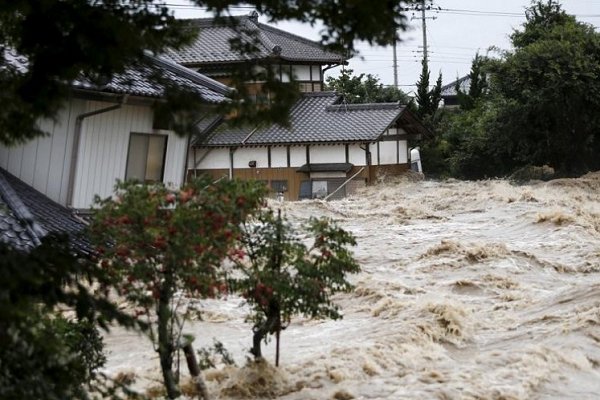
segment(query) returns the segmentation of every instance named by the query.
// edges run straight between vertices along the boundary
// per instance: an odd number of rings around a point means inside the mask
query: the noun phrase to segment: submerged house
[[[252,68],[266,65],[274,70],[282,82],[294,82],[303,94],[290,111],[290,126],[286,128],[280,125],[231,127],[225,117],[206,121],[203,134],[193,140],[188,160],[189,175],[207,173],[218,179],[223,176],[264,181],[271,189],[273,194],[289,200],[327,196],[331,194],[341,197],[352,192],[356,186],[368,184],[381,174],[400,174],[409,168],[407,141],[410,135],[420,135],[428,132],[406,107],[396,104],[372,104],[350,105],[341,103],[341,96],[331,92],[324,92],[324,71],[346,63],[345,57],[326,50],[318,43],[259,22],[257,13],[253,12],[246,16],[238,16],[230,20],[198,19],[189,22],[199,28],[199,35],[189,47],[167,54],[176,62],[227,84],[232,82],[231,76],[238,67]],[[230,40],[238,39],[256,44],[259,52],[249,55],[231,49]],[[258,91],[262,82],[246,82],[247,86]],[[343,185],[348,178],[354,178],[347,185]]]
[[[11,175],[61,206],[76,209],[89,209],[95,196],[108,197],[113,191],[115,181],[134,178],[146,182],[158,181],[174,185],[183,183],[186,172],[186,157],[188,153],[189,138],[178,136],[155,117],[154,106],[163,97],[166,85],[178,85],[192,91],[209,106],[225,101],[231,89],[218,82],[162,58],[148,56],[145,63],[131,66],[124,72],[115,76],[105,85],[98,86],[84,79],[75,82],[72,96],[54,120],[40,121],[40,127],[50,135],[31,140],[21,146],[9,147],[0,146],[0,173]],[[161,76],[161,84],[152,78],[157,74]]]
[[[355,188],[369,183],[382,175],[397,175],[409,169],[407,141],[411,136],[415,138],[428,132],[407,107],[396,103],[362,104],[346,104],[341,101],[341,96],[333,92],[305,93],[291,109],[289,128],[277,125],[247,127],[243,128],[229,126],[226,121],[214,125],[203,138],[193,142],[188,164],[190,174],[207,173],[218,179],[223,176],[263,181],[269,186],[274,194],[278,194],[289,200],[334,196],[341,197],[352,193]]]

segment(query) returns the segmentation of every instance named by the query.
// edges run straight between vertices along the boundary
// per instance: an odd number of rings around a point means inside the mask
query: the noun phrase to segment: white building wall
[[[287,167],[287,147],[283,146],[275,146],[271,148],[271,167],[276,168]]]
[[[56,120],[44,120],[40,121],[39,127],[49,135],[34,139],[22,145],[11,147],[0,146],[0,166],[26,183],[58,203],[66,205],[74,128],[76,116],[85,111],[85,101],[76,99],[69,102],[58,114]]]
[[[398,150],[397,141],[380,141],[379,144],[379,164],[384,165],[397,164],[397,158]]]
[[[307,81],[311,79],[311,66],[309,65],[292,65],[292,72],[294,76],[295,79],[298,80]]]
[[[408,145],[406,140],[401,140],[398,145],[399,149],[399,162],[400,164],[404,164],[408,163]]]
[[[352,144],[354,145],[349,145],[349,162],[355,165],[356,166],[364,166],[366,165],[365,150],[359,147],[362,145],[356,144]]]
[[[196,162],[198,162],[197,166],[194,166],[194,158],[193,151],[189,158],[190,168],[195,169],[227,169],[230,167],[229,148],[216,148],[210,149],[196,149]]]
[[[177,186],[182,183],[187,142],[187,138],[181,138],[172,132],[152,129],[153,112],[149,106],[138,106],[124,105],[119,109],[86,118],[82,125],[78,160],[76,170],[74,190],[73,207],[78,208],[89,208],[92,204],[94,196],[106,197],[112,193],[117,179],[123,180],[125,176],[130,133],[148,133],[163,134],[168,135],[163,182]],[[109,103],[90,101],[86,104],[86,112],[107,107]]]
[[[310,146],[310,163],[346,163],[345,146],[342,144],[338,145],[326,145]]]
[[[369,149],[371,153],[371,165],[378,165],[378,150],[377,143],[373,143],[369,144]]]
[[[234,168],[249,168],[249,161],[256,161],[256,168],[268,168],[268,156],[267,147],[253,147],[251,148],[240,148],[235,151],[234,156]]]
[[[290,149],[290,167],[299,167],[307,163],[306,156],[306,147],[304,146],[291,146]]]

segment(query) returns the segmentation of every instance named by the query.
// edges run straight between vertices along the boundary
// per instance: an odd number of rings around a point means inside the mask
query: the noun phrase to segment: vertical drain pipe
[[[74,192],[75,178],[79,152],[81,132],[82,130],[83,120],[89,117],[100,114],[109,112],[121,108],[124,103],[126,102],[127,96],[125,96],[120,103],[111,106],[80,114],[76,118],[74,130],[73,145],[72,147],[68,186],[67,197],[67,205],[69,208],[73,208]]]

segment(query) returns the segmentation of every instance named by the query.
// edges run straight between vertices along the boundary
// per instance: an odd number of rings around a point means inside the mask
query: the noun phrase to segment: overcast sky
[[[450,83],[458,76],[463,76],[469,72],[472,58],[478,51],[483,55],[491,45],[504,49],[510,49],[509,34],[524,22],[524,8],[530,4],[530,0],[434,0],[433,7],[442,9],[428,11],[426,23],[432,84],[441,70],[444,84]],[[400,34],[403,41],[397,46],[398,66],[398,85],[406,92],[412,91],[421,71],[422,47],[422,25],[420,12],[407,12],[411,30]],[[371,47],[365,44],[359,44],[362,60],[358,57],[351,60],[348,67],[359,73],[368,73],[378,76],[384,84],[393,85],[393,48]],[[600,28],[600,0],[562,0],[565,11],[576,16],[580,20]],[[319,28],[300,24],[296,22],[281,22],[277,27],[316,41],[319,37]],[[187,6],[173,7],[177,17],[190,18],[208,16],[204,11]],[[190,4],[183,0],[169,0],[168,4]],[[248,14],[249,9],[240,8],[233,14]],[[339,74],[339,67],[329,72],[335,75]],[[266,17],[258,20],[266,23]]]

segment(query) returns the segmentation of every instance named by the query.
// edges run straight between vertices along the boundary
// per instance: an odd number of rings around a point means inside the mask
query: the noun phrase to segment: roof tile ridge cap
[[[454,88],[457,84],[461,84],[462,83],[466,80],[470,78],[470,74],[468,74],[464,76],[455,80],[454,81],[443,86],[439,89],[443,90],[451,88]]]
[[[0,170],[0,195],[8,206],[19,220],[20,222],[25,222],[27,230],[31,235],[35,245],[37,246],[41,243],[40,239],[46,235],[47,233],[37,222],[29,209],[23,202],[8,180],[6,179],[4,170]]]
[[[340,96],[334,91],[322,91],[320,92],[306,92],[301,94],[302,97],[329,97]]]
[[[244,15],[239,15],[237,16],[223,16],[220,18],[213,17],[197,18],[183,18],[179,19],[180,21],[193,23],[197,25],[201,25],[209,27],[220,27],[218,28],[227,27],[231,27],[229,21],[234,20],[240,21],[248,18]]]
[[[289,32],[269,25],[262,23],[258,22],[257,25],[262,29],[276,33],[281,34],[288,37],[317,47],[321,50],[325,52],[329,52],[333,54],[337,54],[325,49],[323,45],[320,42],[311,40],[306,38]]]
[[[400,109],[404,107],[404,106],[397,102],[389,102],[385,103],[364,103],[342,104],[344,103],[337,104],[333,104],[327,107],[327,111],[336,111],[342,108],[342,107],[347,110],[367,110],[390,109]]]
[[[216,92],[223,95],[230,94],[235,90],[215,80],[192,70],[186,67],[184,67],[162,56],[145,53],[145,56],[149,58],[154,63],[174,73],[189,79],[196,83],[203,85]]]
[[[278,55],[281,51],[281,47],[272,42],[268,36],[263,32],[262,28],[263,24],[259,23],[257,19],[259,14],[256,14],[256,19],[253,18],[253,14],[252,14],[245,17],[244,24],[251,29],[256,30],[258,33],[257,37],[262,45],[267,49],[270,54],[274,54]]]

